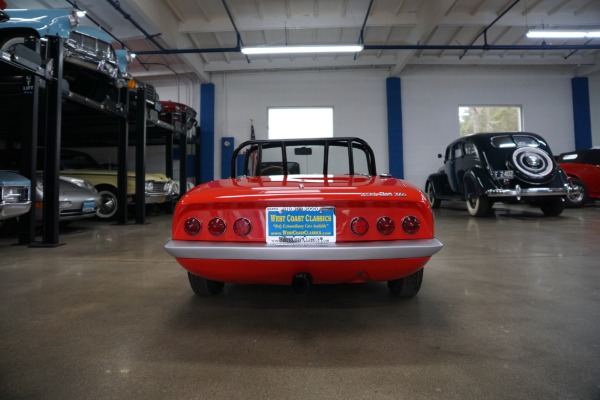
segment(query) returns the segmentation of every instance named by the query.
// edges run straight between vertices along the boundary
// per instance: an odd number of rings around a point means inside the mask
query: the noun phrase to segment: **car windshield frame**
[[[244,176],[256,176],[267,175],[259,173],[251,166],[262,165],[264,151],[280,149],[279,175],[299,174],[295,170],[296,166],[294,161],[288,160],[289,149],[293,148],[296,155],[305,151],[307,156],[311,146],[323,146],[323,153],[322,168],[319,173],[325,176],[332,173],[329,165],[331,149],[345,147],[348,155],[348,175],[356,175],[355,166],[357,160],[356,151],[363,153],[366,166],[366,175],[373,176],[377,175],[374,152],[365,140],[353,137],[339,137],[337,138],[293,139],[271,140],[250,140],[239,145],[233,153],[231,163],[231,178],[237,178],[238,158],[243,157],[243,166]]]

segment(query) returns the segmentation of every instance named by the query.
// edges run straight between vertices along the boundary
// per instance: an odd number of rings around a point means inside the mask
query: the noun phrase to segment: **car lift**
[[[172,142],[173,132],[177,131],[181,141],[180,191],[182,195],[187,188],[185,174],[186,133],[170,124],[150,118],[145,106],[135,108],[134,118],[129,118],[129,92],[127,87],[120,89],[123,102],[119,107],[113,108],[67,90],[68,85],[62,78],[63,64],[63,42],[59,37],[46,36],[48,49],[46,61],[41,58],[40,41],[33,38],[27,38],[24,45],[16,45],[14,52],[0,51],[0,79],[22,77],[22,89],[20,97],[22,102],[21,149],[21,165],[20,172],[31,181],[32,204],[35,204],[36,170],[40,167],[36,165],[38,146],[38,131],[45,133],[44,160],[44,189],[42,242],[35,242],[35,207],[28,213],[21,217],[19,223],[18,244],[40,247],[52,247],[59,246],[59,173],[62,119],[63,113],[61,101],[65,100],[77,103],[118,119],[119,123],[118,142],[118,165],[117,169],[118,189],[118,205],[117,224],[127,225],[127,153],[130,125],[136,124],[136,156],[135,169],[136,175],[135,224],[145,224],[145,165],[146,125],[147,121],[164,129],[166,133],[167,143],[166,169],[167,175],[172,176],[173,169]],[[46,104],[46,122],[39,125],[40,99]],[[145,87],[136,89],[137,104],[145,104]]]

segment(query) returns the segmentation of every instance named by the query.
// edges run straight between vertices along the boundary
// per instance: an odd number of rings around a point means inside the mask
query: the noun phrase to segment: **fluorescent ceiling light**
[[[526,36],[529,38],[563,38],[567,39],[576,38],[600,38],[600,30],[595,31],[575,30],[561,30],[563,31],[555,30],[529,30]]]
[[[241,53],[248,55],[271,54],[282,54],[305,53],[337,53],[344,52],[355,53],[363,50],[365,46],[358,44],[354,45],[319,45],[289,46],[270,46],[248,47],[241,48]]]

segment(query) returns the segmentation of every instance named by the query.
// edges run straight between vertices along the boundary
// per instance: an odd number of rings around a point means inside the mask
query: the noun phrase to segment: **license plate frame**
[[[87,200],[82,203],[82,212],[93,212],[95,209],[95,201],[93,200]]]
[[[501,179],[504,180],[510,180],[514,179],[514,171],[510,170],[495,170],[494,172],[493,170],[494,178],[499,180]]]
[[[331,206],[313,207],[304,206],[306,207],[266,207],[266,225],[265,240],[267,244],[282,245],[324,245],[336,243],[336,225],[335,208]]]

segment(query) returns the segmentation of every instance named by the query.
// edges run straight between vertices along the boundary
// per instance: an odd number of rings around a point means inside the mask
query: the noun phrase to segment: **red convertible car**
[[[558,164],[569,177],[573,186],[579,190],[566,198],[568,207],[582,207],[587,201],[600,198],[600,148],[591,148],[593,149],[575,151],[561,154],[558,158]]]
[[[417,187],[388,175],[377,175],[373,151],[365,141],[357,138],[331,138],[327,139],[254,140],[245,142],[236,149],[232,158],[232,177],[199,185],[182,197],[177,206],[172,223],[172,239],[164,247],[187,271],[192,290],[199,296],[215,295],[223,289],[224,283],[290,285],[296,293],[306,292],[312,284],[361,283],[371,281],[387,281],[392,294],[402,297],[414,297],[421,287],[424,266],[432,256],[442,248],[442,243],[434,237],[434,220],[428,199]]]

